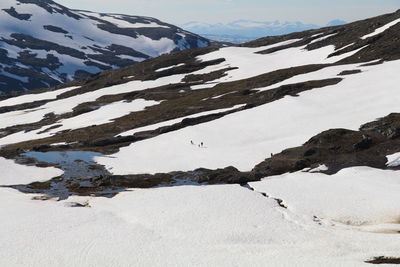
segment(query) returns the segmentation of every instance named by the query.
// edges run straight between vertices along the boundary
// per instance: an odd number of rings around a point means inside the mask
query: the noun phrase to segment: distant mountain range
[[[225,42],[242,43],[266,36],[274,36],[281,35],[313,29],[316,29],[322,27],[320,25],[312,24],[307,24],[300,22],[296,22],[266,21],[237,20],[225,24],[221,23],[212,24],[194,21],[183,24],[180,26],[187,30],[198,34],[213,40]],[[341,20],[333,20],[325,26],[336,26],[346,24],[346,22]]]
[[[69,9],[50,0],[1,0],[0,8],[0,92],[28,90],[53,86],[76,79],[82,78],[101,71],[123,67],[157,56],[174,51],[206,46],[210,44],[209,40],[153,18],[115,14],[99,13]]]

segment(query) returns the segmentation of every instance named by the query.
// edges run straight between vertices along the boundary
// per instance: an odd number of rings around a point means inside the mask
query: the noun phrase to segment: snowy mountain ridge
[[[286,34],[319,28],[322,27],[314,24],[308,24],[297,21],[298,22],[285,21],[283,22],[278,20],[274,21],[260,21],[246,20],[240,19],[242,20],[237,20],[227,23],[219,23],[213,24],[195,21],[189,22],[181,25],[181,27],[187,30],[207,37],[212,35],[214,40],[230,41],[227,39],[229,35],[234,43],[244,43],[245,38],[254,40],[255,39],[266,36],[273,36]],[[336,26],[346,24],[346,22],[339,20],[333,20],[325,26]]]
[[[83,80],[70,82],[59,87],[0,100],[0,216],[9,219],[0,221],[0,233],[5,244],[0,251],[0,266],[85,266],[90,265],[131,266],[266,266],[364,266],[400,263],[400,216],[400,108],[399,104],[400,64],[400,11],[349,24],[263,38],[238,46],[223,47],[215,46],[191,49],[150,59],[128,67],[103,72]]]
[[[71,10],[50,0],[43,1],[21,0],[2,0],[0,4],[0,75],[0,92],[20,91],[54,86],[75,79],[79,79],[101,71],[123,67],[170,52],[210,45],[208,40],[153,18],[133,16],[118,14],[104,14],[86,11]]]

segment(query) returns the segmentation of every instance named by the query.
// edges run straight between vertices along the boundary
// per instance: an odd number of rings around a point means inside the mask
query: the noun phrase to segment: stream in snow
[[[30,166],[33,163],[47,164],[59,169],[63,172],[58,176],[54,176],[47,187],[46,183],[38,187],[37,186],[27,185],[12,183],[14,188],[23,192],[44,194],[43,199],[53,198],[57,198],[60,200],[67,199],[71,194],[71,188],[79,188],[83,190],[93,190],[96,178],[102,178],[111,174],[102,166],[93,161],[93,157],[104,157],[101,153],[86,151],[52,151],[48,152],[31,152],[23,153],[15,162]],[[112,195],[120,191],[111,191],[103,192],[104,196]],[[45,180],[41,182],[47,182]]]
[[[88,151],[51,151],[49,152],[28,152],[21,155],[24,157],[32,158],[37,161],[55,165],[64,171],[63,178],[91,178],[107,174],[109,173],[92,159],[95,157],[99,157],[104,156],[100,153]]]

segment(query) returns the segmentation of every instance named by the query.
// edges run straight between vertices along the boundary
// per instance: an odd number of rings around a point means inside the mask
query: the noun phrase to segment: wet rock
[[[349,75],[354,74],[361,73],[362,71],[358,69],[356,70],[349,70],[340,72],[338,75],[339,76]]]
[[[313,155],[317,153],[317,150],[314,148],[312,148],[308,150],[304,153],[305,158],[306,157],[308,157]]]
[[[363,150],[367,149],[371,147],[373,143],[373,141],[370,137],[363,135],[363,139],[355,144],[353,146],[355,150]]]
[[[360,127],[360,131],[354,131],[343,129],[334,129],[323,132],[313,137],[302,146],[285,150],[278,154],[276,154],[259,164],[252,170],[251,174],[258,177],[282,174],[288,172],[293,172],[321,165],[326,165],[329,169],[325,173],[332,174],[344,168],[356,166],[367,166],[385,169],[387,160],[386,156],[396,152],[400,151],[400,140],[395,138],[400,120],[399,114],[392,114],[379,120],[364,125]]]
[[[76,208],[89,208],[90,206],[89,202],[80,203],[78,202],[67,202],[69,203],[65,203],[66,208],[67,207]]]
[[[382,256],[378,256],[380,257],[376,257],[371,260],[365,261],[366,263],[375,264],[387,264],[385,265],[392,264],[399,264],[400,266],[400,258],[388,257]]]

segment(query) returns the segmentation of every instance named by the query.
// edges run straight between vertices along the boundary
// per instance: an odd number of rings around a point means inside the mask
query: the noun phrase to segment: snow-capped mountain
[[[226,39],[230,35],[234,41],[238,37],[251,39],[253,40],[261,37],[281,35],[290,33],[319,28],[320,26],[309,24],[304,24],[300,22],[282,22],[278,21],[268,22],[263,22],[247,20],[238,20],[225,24],[223,23],[211,24],[199,22],[190,22],[180,25],[183,29],[205,36],[214,36],[214,39],[218,39],[219,36]]]
[[[346,24],[347,22],[342,20],[336,19],[331,21],[325,26],[338,26]]]
[[[258,38],[250,37],[246,37],[238,35],[223,35],[205,34],[201,34],[201,36],[202,36],[210,40],[211,40],[222,43],[229,44],[227,45],[234,44],[241,44],[255,40]]]
[[[310,24],[306,24],[299,22],[290,22],[270,21],[264,22],[248,20],[237,20],[232,22],[226,23],[208,24],[210,23],[197,22],[195,21],[186,23],[181,25],[184,29],[197,33],[202,34],[234,35],[238,35],[246,37],[258,37],[279,35],[302,31],[312,29],[318,28],[321,26]]]
[[[320,26],[313,24],[305,24],[301,22],[296,22],[266,21],[266,22],[247,20],[237,20],[226,24],[222,23],[212,24],[194,21],[182,24],[181,27],[189,31],[193,32],[210,39],[221,42],[229,42],[238,44],[247,42],[261,37],[282,35],[291,33],[320,28]],[[347,23],[340,20],[332,20],[327,26],[337,26]]]
[[[123,15],[119,14],[103,14],[86,11],[71,10],[50,0],[1,0],[0,8],[0,92],[35,89],[45,87],[51,87],[61,83],[85,77],[101,71],[123,67],[163,54],[190,48],[203,47],[209,45],[208,40],[169,24],[164,23],[154,18]]]
[[[240,46],[225,47],[209,46],[161,56],[125,68],[103,72],[84,80],[67,83],[60,87],[0,100],[0,204],[1,266],[267,266],[367,266],[371,264],[400,263],[400,219],[400,95],[400,11],[344,25],[258,39]]]

